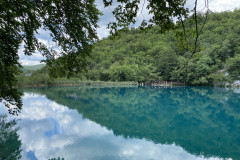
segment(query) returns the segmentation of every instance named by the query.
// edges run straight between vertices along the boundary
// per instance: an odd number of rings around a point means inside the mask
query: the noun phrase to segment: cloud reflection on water
[[[48,100],[45,96],[29,93],[25,93],[23,99],[24,106],[22,112],[19,117],[22,120],[17,124],[20,128],[18,133],[22,142],[22,159],[34,159],[45,160],[51,158],[63,157],[67,160],[76,159],[122,159],[149,159],[178,160],[207,159],[216,160],[221,158],[214,157],[206,158],[192,155],[179,146],[173,144],[169,145],[165,144],[156,144],[150,141],[143,139],[130,138],[126,139],[121,136],[115,136],[112,131],[96,123],[84,118],[75,110],[70,109],[66,106],[60,105],[53,101]]]

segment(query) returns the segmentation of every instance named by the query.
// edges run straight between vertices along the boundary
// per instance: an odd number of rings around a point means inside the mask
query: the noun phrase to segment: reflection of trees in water
[[[20,92],[15,88],[10,88],[10,89],[7,87],[6,86],[2,87],[0,83],[1,88],[0,91],[0,103],[3,103],[8,110],[9,113],[13,115],[17,115],[19,114],[21,109],[22,109],[22,101],[21,99],[22,93]]]
[[[8,122],[7,121],[7,116],[4,116],[0,115],[0,160],[17,160],[21,158],[21,141],[19,140],[19,136],[17,133],[18,128],[15,128],[16,121],[15,120]]]
[[[64,160],[64,158],[57,157],[59,158],[52,158],[48,160]]]
[[[239,94],[234,93],[230,90],[218,89],[203,87],[189,87],[185,88],[162,89],[148,88],[80,88],[54,88],[46,90],[43,89],[36,92],[44,93],[48,98],[66,106],[76,109],[85,117],[113,131],[115,135],[122,135],[125,137],[144,138],[155,142],[156,143],[168,144],[175,143],[183,148],[193,154],[208,156],[219,156],[225,158],[229,157],[234,158],[240,157],[240,109],[239,105],[240,103]]]

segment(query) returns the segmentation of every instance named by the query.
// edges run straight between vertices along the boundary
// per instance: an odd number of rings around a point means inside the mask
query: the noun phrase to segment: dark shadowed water
[[[7,157],[12,155],[11,159],[36,160],[44,160],[61,157],[65,160],[91,160],[100,159],[104,160],[125,159],[129,160],[150,159],[172,160],[219,159],[240,159],[240,89],[230,89],[203,87],[157,88],[145,87],[137,87],[101,88],[81,87],[71,88],[67,87],[65,88],[56,88],[28,89],[24,90],[23,103],[23,110],[17,118],[16,124],[12,123],[13,116],[4,117],[0,117],[0,160],[9,158]],[[6,113],[5,107],[1,106],[0,111],[2,115]]]

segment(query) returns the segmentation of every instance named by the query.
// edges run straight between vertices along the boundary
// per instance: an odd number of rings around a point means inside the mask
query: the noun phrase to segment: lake
[[[240,89],[230,89],[206,87],[183,87],[165,88],[143,87],[107,87],[103,88],[81,87],[61,87],[57,88],[33,88],[24,90],[23,103],[23,108],[18,117],[7,114],[6,108],[0,105],[0,111],[1,115],[8,115],[0,117],[0,159],[7,159],[40,160],[44,160],[56,158],[67,160],[93,160],[97,159],[106,160],[122,159],[131,160],[151,159],[172,160],[197,160],[209,159],[213,160],[224,159],[240,159]],[[16,119],[16,123],[14,123],[13,119]]]

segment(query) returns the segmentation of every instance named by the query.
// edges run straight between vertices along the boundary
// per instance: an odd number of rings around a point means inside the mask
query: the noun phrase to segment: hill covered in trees
[[[32,71],[36,70],[40,70],[41,69],[45,66],[47,65],[45,64],[38,64],[36,65],[23,65],[22,71],[23,69],[23,71],[28,70]]]
[[[84,74],[87,79],[95,80],[114,81],[153,81],[157,80],[172,81],[186,81],[186,83],[193,85],[210,85],[219,82],[235,80],[239,78],[240,70],[240,23],[239,19],[240,15],[240,10],[236,10],[232,12],[225,12],[214,14],[209,14],[207,21],[200,35],[197,53],[191,58],[192,51],[191,47],[186,47],[183,40],[177,36],[181,29],[172,30],[163,34],[159,33],[159,28],[155,27],[147,31],[143,31],[133,28],[127,31],[122,32],[121,31],[117,37],[109,37],[97,42],[94,46],[91,56],[88,61],[88,72]],[[192,44],[194,40],[191,31],[194,26],[191,22],[191,17],[186,22],[187,38]],[[204,16],[199,15],[199,26],[204,25]],[[186,65],[188,60],[189,60],[188,65]]]
[[[138,28],[133,28],[118,32],[118,36],[110,36],[101,40],[94,44],[92,52],[87,59],[87,67],[86,72],[76,75],[78,78],[91,80],[110,81],[136,81],[140,82],[163,81],[174,81],[185,82],[190,85],[211,85],[222,82],[231,82],[234,80],[239,80],[240,70],[240,10],[236,10],[232,12],[213,13],[209,14],[205,23],[205,16],[199,14],[198,19],[199,27],[205,26],[200,34],[196,53],[192,57],[195,33],[193,32],[195,26],[191,17],[185,21],[187,43],[181,35],[182,31],[181,26],[176,26],[176,30],[171,30],[165,33],[160,33],[158,27],[154,27],[144,32]],[[52,80],[46,77],[47,67],[44,68],[31,75],[35,76],[34,81],[39,78],[44,77],[50,81]]]

